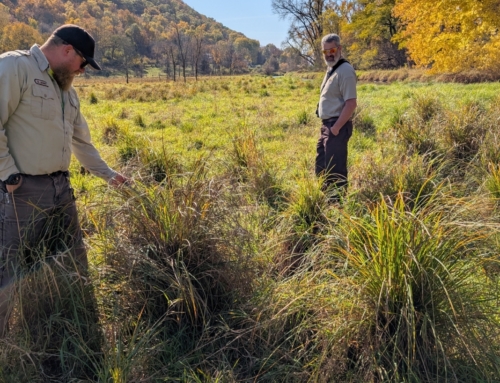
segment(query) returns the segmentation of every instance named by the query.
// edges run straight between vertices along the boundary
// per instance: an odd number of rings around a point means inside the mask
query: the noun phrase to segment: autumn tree
[[[363,69],[376,68],[394,68],[403,66],[406,62],[406,53],[404,49],[400,49],[397,43],[392,40],[400,28],[399,20],[392,13],[396,0],[356,0],[350,13],[349,19],[349,23],[344,23],[342,40],[349,53],[349,60],[358,67]]]
[[[182,70],[184,81],[186,83],[186,69],[188,62],[188,54],[190,47],[191,38],[188,32],[189,26],[186,21],[181,21],[178,23],[173,23],[171,33],[172,38],[174,43],[177,47],[177,51],[179,60]]]
[[[193,69],[194,69],[195,79],[198,80],[198,72],[201,62],[203,54],[203,50],[205,41],[205,31],[206,25],[202,24],[192,31],[191,38],[191,58]]]
[[[280,70],[284,72],[293,71],[300,69],[304,62],[294,49],[288,47],[288,48],[284,49],[280,57]]]
[[[130,72],[136,58],[138,54],[133,42],[130,37],[126,35],[117,36],[117,53],[116,51],[118,67],[125,71],[126,83],[129,83]]]
[[[439,1],[431,0],[398,0],[394,9],[394,15],[400,18],[405,28],[399,32],[396,37],[400,44],[407,49],[411,58],[418,66],[430,68],[434,72],[456,72],[471,69],[494,71],[500,71],[500,20],[498,16],[500,11],[500,2],[496,0],[443,0]]]
[[[169,60],[172,65],[173,71],[173,80],[176,81],[176,71],[178,63],[179,58],[178,49],[177,45],[173,42],[169,40],[167,40],[166,47],[166,53]]]
[[[30,26],[20,22],[16,22],[7,25],[4,29],[0,42],[0,51],[9,51],[19,49],[28,49],[35,43],[43,44],[43,39],[39,32],[35,29]]]
[[[0,3],[0,35],[1,35],[4,28],[9,24],[10,18],[9,8],[6,6]]]
[[[299,55],[312,65],[318,66],[322,61],[320,42],[324,32],[323,23],[323,15],[326,9],[328,2],[327,0],[272,0],[272,6],[274,11],[284,19],[291,19],[291,24],[288,34],[288,40],[286,44],[296,50]]]
[[[221,70],[223,63],[224,58],[225,42],[221,41],[220,41],[215,44],[211,46],[210,51],[212,58],[213,62],[214,72],[217,73],[217,71],[221,74]]]
[[[257,64],[259,52],[260,45],[259,41],[251,39],[244,37],[236,37],[234,41],[234,45],[236,50],[240,55],[245,56],[249,63],[253,64]]]

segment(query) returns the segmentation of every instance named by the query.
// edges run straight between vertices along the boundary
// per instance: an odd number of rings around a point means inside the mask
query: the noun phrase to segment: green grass
[[[0,349],[0,382],[43,382],[48,379],[38,365],[50,359],[56,375],[60,359],[59,381],[71,381],[79,371],[100,382],[426,382],[497,382],[500,376],[499,225],[498,217],[500,138],[497,122],[500,118],[499,84],[462,84],[424,83],[358,84],[358,105],[349,149],[350,188],[341,205],[331,205],[314,174],[315,147],[321,125],[314,114],[322,75],[294,74],[277,78],[254,76],[204,78],[187,82],[98,80],[79,79],[76,86],[95,144],[109,164],[135,180],[132,186],[116,190],[82,171],[75,160],[70,167],[91,262],[91,279],[99,313],[102,336],[101,358],[85,345],[84,321],[68,322],[57,307],[48,311],[35,304],[24,322],[20,311]],[[24,280],[20,284],[28,301],[39,294],[41,303],[56,297],[48,278],[38,281]],[[79,314],[82,307],[76,300],[69,307]],[[61,294],[73,288],[61,279]],[[59,344],[61,352],[55,357],[52,350]],[[45,327],[47,338],[38,337]]]

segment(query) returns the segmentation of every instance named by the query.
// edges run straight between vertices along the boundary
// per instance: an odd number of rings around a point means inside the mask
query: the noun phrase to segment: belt
[[[57,177],[63,175],[61,176],[69,177],[70,174],[69,171],[60,171],[62,170],[58,171],[48,174],[31,175],[21,174],[22,176],[39,177],[49,176],[50,177]]]
[[[324,119],[322,120],[323,124],[336,121],[339,117],[337,115],[336,117],[332,117],[327,119]]]
[[[337,117],[332,117],[328,118],[325,120],[320,120],[324,123],[322,124],[326,124],[328,122],[337,121],[339,118],[339,116],[335,116]]]
[[[335,122],[340,117],[333,117],[328,119],[322,120],[323,125],[324,124],[332,122]],[[349,122],[352,122],[352,119],[350,119],[345,123]]]
[[[69,177],[69,171],[58,171],[48,174],[49,176],[54,177],[62,175],[66,177]]]

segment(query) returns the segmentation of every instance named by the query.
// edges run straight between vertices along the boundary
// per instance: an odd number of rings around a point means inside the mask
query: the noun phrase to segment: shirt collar
[[[37,62],[38,66],[41,71],[46,71],[49,67],[49,63],[47,59],[41,50],[38,44],[35,44],[31,47],[30,51],[32,55],[35,59]]]

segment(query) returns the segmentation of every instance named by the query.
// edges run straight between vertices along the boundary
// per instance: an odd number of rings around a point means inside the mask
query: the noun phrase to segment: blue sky
[[[259,40],[262,46],[272,43],[279,48],[282,42],[286,39],[289,22],[286,20],[282,20],[272,11],[271,0],[252,0],[248,1],[236,0],[182,0],[189,6],[205,16],[212,18],[229,28],[242,33],[248,37],[254,39]]]

